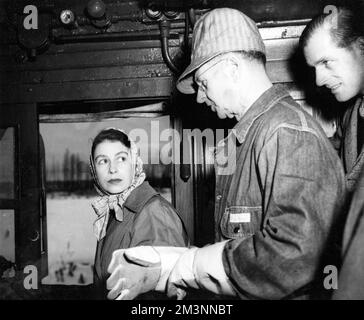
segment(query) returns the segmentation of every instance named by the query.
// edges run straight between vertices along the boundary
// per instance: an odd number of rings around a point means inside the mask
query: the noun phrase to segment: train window
[[[91,206],[91,201],[97,197],[89,170],[89,153],[91,148],[92,140],[100,130],[109,127],[114,127],[122,129],[128,134],[133,137],[140,150],[140,154],[144,164],[144,169],[149,183],[169,201],[172,201],[171,180],[171,165],[166,165],[160,150],[165,150],[169,155],[168,142],[160,141],[159,137],[162,132],[170,127],[170,116],[163,116],[154,118],[142,118],[132,117],[124,119],[107,119],[96,122],[48,123],[40,123],[40,133],[44,140],[45,152],[46,180],[46,196],[48,251],[48,276],[42,280],[43,284],[60,284],[85,285],[92,282],[92,267],[96,245],[96,239],[93,233],[93,222],[96,216]]]
[[[0,209],[0,244],[1,242],[0,249],[0,256],[13,263],[15,263],[15,238],[14,215],[14,210]]]
[[[15,165],[15,127],[9,127],[4,129],[0,129],[0,199],[15,199],[15,185],[14,181]]]

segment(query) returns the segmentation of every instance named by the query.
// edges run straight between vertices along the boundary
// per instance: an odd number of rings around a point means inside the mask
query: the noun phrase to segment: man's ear
[[[361,55],[364,55],[364,36],[357,38],[354,43],[354,46],[358,46],[356,47],[358,48]]]
[[[231,76],[234,81],[238,81],[240,73],[239,72],[240,65],[241,61],[235,56],[231,55],[227,60],[226,67],[226,72]]]

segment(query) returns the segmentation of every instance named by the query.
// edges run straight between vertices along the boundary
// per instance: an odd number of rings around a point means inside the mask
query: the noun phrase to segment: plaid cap
[[[219,8],[208,12],[197,21],[194,28],[192,42],[192,46],[191,63],[182,74],[177,81],[177,89],[183,93],[187,94],[191,94],[195,92],[193,85],[193,72],[210,60],[221,54],[234,51],[257,51],[265,54],[265,46],[255,22],[239,10],[228,8]]]

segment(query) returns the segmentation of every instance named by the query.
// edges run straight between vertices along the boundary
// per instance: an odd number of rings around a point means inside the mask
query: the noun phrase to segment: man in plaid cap
[[[255,23],[241,12],[233,9],[223,8],[210,11],[197,21],[194,29],[191,63],[178,80],[177,88],[184,93],[191,94],[197,92],[197,101],[206,103],[220,118],[235,117],[238,121],[232,132],[223,143],[218,144],[216,156],[220,161],[216,168],[216,178],[215,219],[219,233],[215,244],[199,248],[152,247],[148,246],[115,251],[109,267],[110,276],[107,282],[109,299],[131,299],[144,292],[151,290],[166,292],[168,296],[183,298],[188,288],[205,290],[220,295],[237,296],[243,299],[307,298],[317,283],[317,275],[323,275],[322,257],[338,219],[345,192],[345,180],[343,170],[339,159],[323,131],[313,118],[302,109],[282,87],[272,85],[265,70],[265,47]],[[224,150],[232,141],[235,147],[234,152]],[[228,162],[236,164],[232,171]],[[223,163],[223,154],[229,154]],[[321,289],[323,284],[319,281],[318,285]]]

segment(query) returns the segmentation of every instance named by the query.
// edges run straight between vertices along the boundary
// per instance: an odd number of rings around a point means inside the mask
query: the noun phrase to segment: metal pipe
[[[185,48],[187,52],[189,48],[189,33],[190,21],[188,11],[185,14],[185,24],[184,41],[184,48]]]
[[[73,35],[65,35],[53,36],[55,43],[62,44],[67,43],[90,42],[96,42],[119,41],[142,40],[156,40],[160,37],[160,33],[158,30],[154,30],[147,33],[143,32],[126,32],[104,33],[95,34]],[[180,39],[175,37],[172,39]]]
[[[170,21],[166,20],[161,20],[159,26],[160,26],[161,38],[162,55],[164,60],[167,65],[174,73],[178,73],[179,71],[178,69],[173,62],[169,54],[168,41],[169,37],[170,25]]]
[[[258,28],[278,27],[283,26],[304,25],[306,25],[310,20],[311,22],[311,18],[306,18],[308,19],[297,19],[285,20],[281,20],[273,21],[275,20],[257,22],[256,25],[257,23]],[[188,9],[188,14],[189,22],[192,28],[193,29],[196,22],[199,18],[201,16],[205,13],[211,10],[207,9],[201,10]]]
[[[142,13],[136,12],[132,12],[132,13],[121,15],[114,14],[109,16],[108,17],[111,23],[116,23],[124,21],[139,22],[143,22],[143,17]],[[75,17],[75,23],[77,23],[77,25],[82,26],[93,25],[89,17],[79,15]],[[52,20],[51,27],[54,28],[62,27],[65,25],[60,21],[59,17],[54,17]]]
[[[192,8],[191,7],[188,11],[188,16],[190,23],[192,27],[192,29],[193,29],[196,22],[196,17],[195,10]]]
[[[305,25],[309,22],[312,20],[311,19],[299,19],[295,20],[291,20],[275,21],[265,21],[257,23],[258,28],[278,27],[288,26]]]

